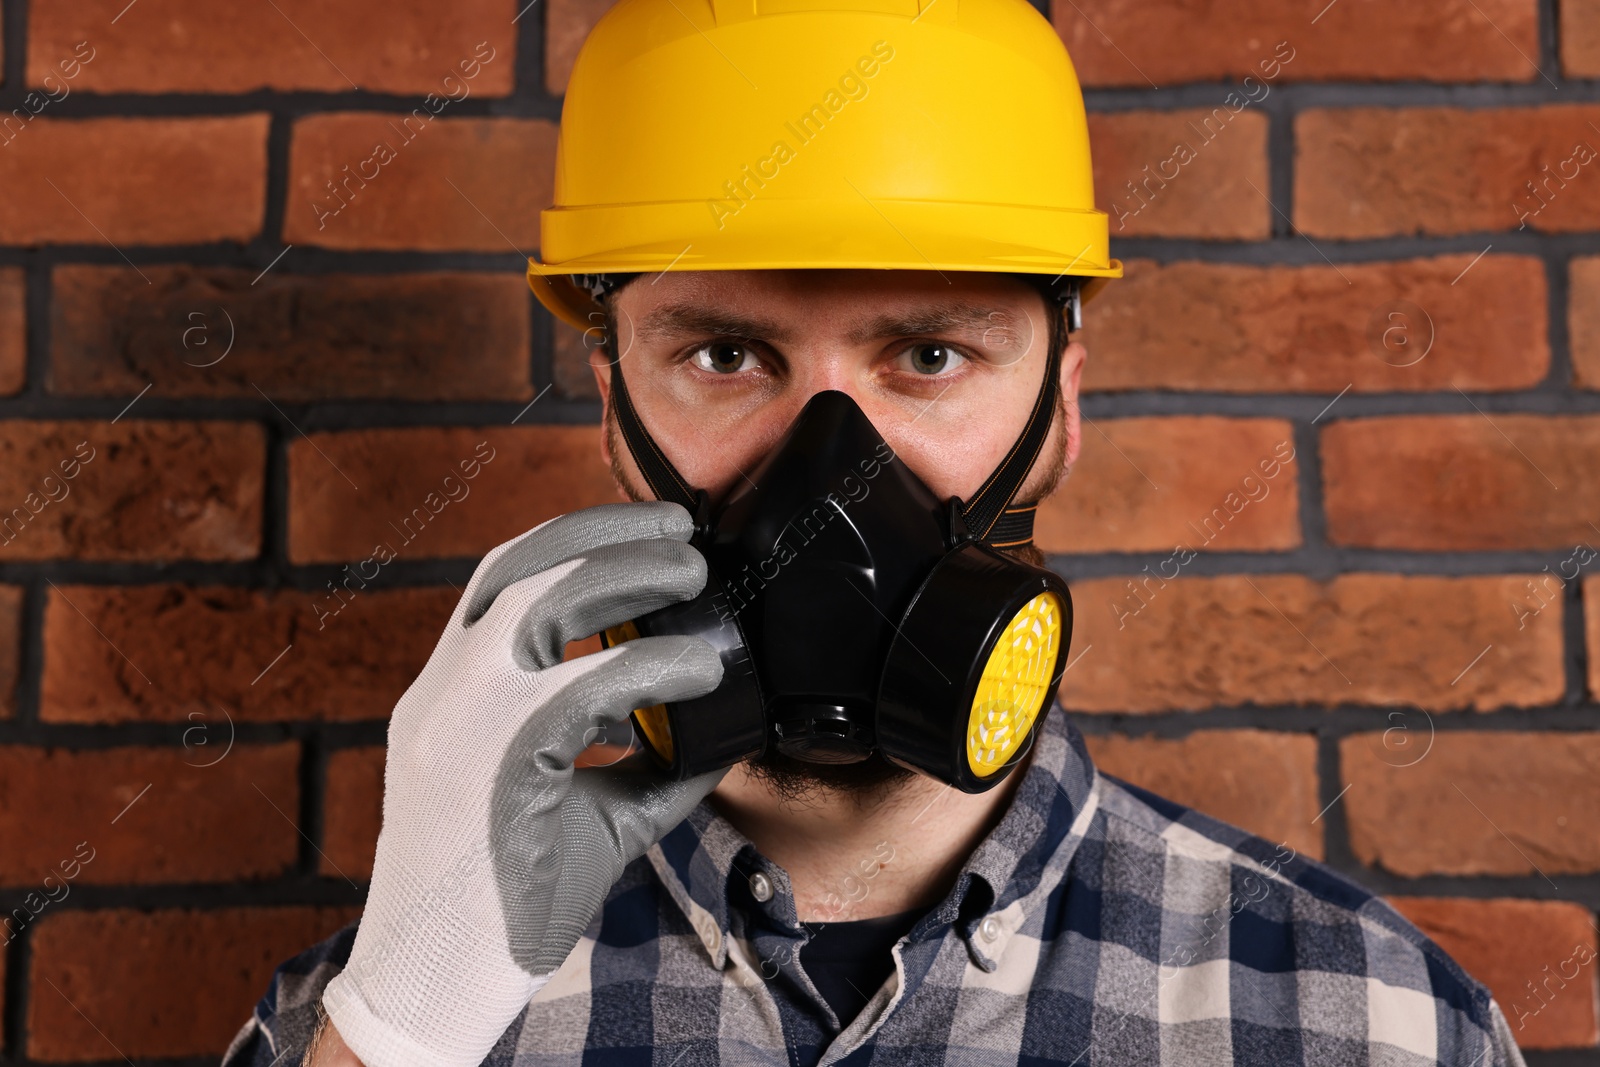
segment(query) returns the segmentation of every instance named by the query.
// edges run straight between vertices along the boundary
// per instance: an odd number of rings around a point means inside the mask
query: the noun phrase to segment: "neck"
[[[819,790],[801,805],[781,797],[742,763],[730,769],[708,801],[767,858],[788,872],[799,922],[847,921],[885,916],[938,904],[949,892],[967,859],[1003,816],[1033,757],[1031,753],[1001,784],[982,794],[969,794],[920,774],[898,783],[864,803],[847,794]]]

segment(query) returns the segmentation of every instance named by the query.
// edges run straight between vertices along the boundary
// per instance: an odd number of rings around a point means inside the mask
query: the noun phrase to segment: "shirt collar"
[[[948,895],[910,931],[912,941],[942,934],[949,925],[964,939],[976,965],[991,972],[1012,935],[1058,883],[1098,805],[1098,776],[1080,732],[1056,699],[1037,728],[1033,752],[1003,817],[968,857]],[[726,963],[733,910],[758,908],[748,883],[757,870],[768,874],[776,891],[772,903],[789,926],[796,926],[787,872],[760,854],[755,845],[714,809],[707,798],[645,854],[719,969]]]

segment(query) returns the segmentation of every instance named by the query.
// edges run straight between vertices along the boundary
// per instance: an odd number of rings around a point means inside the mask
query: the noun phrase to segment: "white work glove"
[[[676,825],[718,784],[726,768],[677,784],[645,764],[574,770],[574,760],[604,727],[620,725],[635,707],[704,695],[720,683],[722,670],[716,651],[698,636],[646,637],[563,663],[564,645],[700,592],[708,576],[704,558],[687,543],[693,524],[686,509],[667,501],[607,504],[558,517],[491,551],[479,564],[424,670],[398,703],[389,726],[382,827],[366,906],[348,964],[327,986],[322,1002],[345,1043],[367,1067],[476,1067],[576,944],[625,868]]]

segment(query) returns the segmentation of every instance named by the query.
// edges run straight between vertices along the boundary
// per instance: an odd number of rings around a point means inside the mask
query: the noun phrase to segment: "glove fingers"
[[[570,566],[523,580],[503,590],[480,622],[493,632],[512,633],[517,664],[528,670],[541,670],[561,663],[567,644],[673,603],[692,598],[706,585],[708,567],[697,549],[677,540],[654,538],[598,547]]]
[[[454,621],[459,625],[471,625],[487,611],[499,593],[512,584],[600,546],[649,538],[668,538],[685,543],[693,533],[693,520],[682,506],[672,502],[650,501],[599,505],[553,518],[488,553],[477,567],[457,609]]]
[[[562,821],[567,831],[558,847],[559,866],[556,882],[542,887],[514,879],[517,864],[497,855],[502,904],[511,930],[523,929],[524,937],[510,937],[513,959],[531,974],[538,975],[560,967],[598,911],[623,870],[613,843],[605,839],[600,827],[592,825],[584,813],[575,813]],[[532,922],[518,922],[519,916],[528,916]]]
[[[608,837],[618,844],[624,865],[639,857],[689,814],[725,777],[730,768],[724,767],[680,782],[665,778],[646,764],[587,770],[575,777],[573,789],[608,828]]]
[[[518,746],[525,741],[531,746],[524,755],[537,753],[545,767],[569,769],[599,727],[620,725],[636,708],[701,696],[714,690],[722,679],[722,663],[715,649],[702,638],[689,635],[667,635],[634,639],[621,646],[575,660],[551,670],[562,670],[601,661],[590,669],[577,672],[572,680],[546,702],[545,711],[523,726],[507,754],[508,761],[518,756]]]
[[[561,684],[515,732],[497,769],[492,790],[490,821],[494,837],[515,836],[557,807],[568,794],[575,761],[599,727],[620,724],[637,707],[702,695],[717,687],[723,670],[717,652],[701,638],[685,635],[642,638],[550,669],[545,677]]]
[[[621,872],[627,845],[614,836],[613,816],[600,817],[589,803],[572,803],[573,762],[594,726],[622,721],[634,707],[699,695],[712,690],[721,679],[721,662],[715,650],[700,638],[680,635],[645,638],[552,668],[544,677],[566,683],[549,696],[515,733],[494,775],[489,808],[489,842],[516,961],[534,974],[545,964],[559,964]],[[623,822],[630,827],[653,825],[660,815]],[[565,945],[552,961],[538,953],[556,944]],[[560,939],[550,927],[560,925]]]
[[[499,823],[492,835],[494,864],[514,960],[532,975],[546,974],[560,966],[591,922],[624,869],[689,814],[728,772],[726,767],[683,782],[670,781],[646,766],[574,774],[572,790],[556,812]],[[496,795],[508,807],[530,795],[515,798],[504,780],[497,782]]]
[[[491,836],[500,849],[543,832],[549,817],[570,794],[575,761],[599,726],[620,724],[637,707],[701,695],[714,689],[722,675],[718,654],[704,640],[686,635],[645,638],[558,666],[546,674],[552,681],[569,674],[571,679],[544,701],[513,735],[494,775],[489,811]]]

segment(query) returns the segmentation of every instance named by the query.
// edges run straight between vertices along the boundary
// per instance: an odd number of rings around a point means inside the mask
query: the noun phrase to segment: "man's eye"
[[[921,374],[934,375],[959,366],[965,362],[965,357],[952,347],[943,343],[924,342],[911,345],[905,352],[912,369]]]
[[[713,342],[702,345],[691,354],[691,358],[698,368],[714,373],[728,374],[751,368],[759,364],[748,345],[737,342]]]

